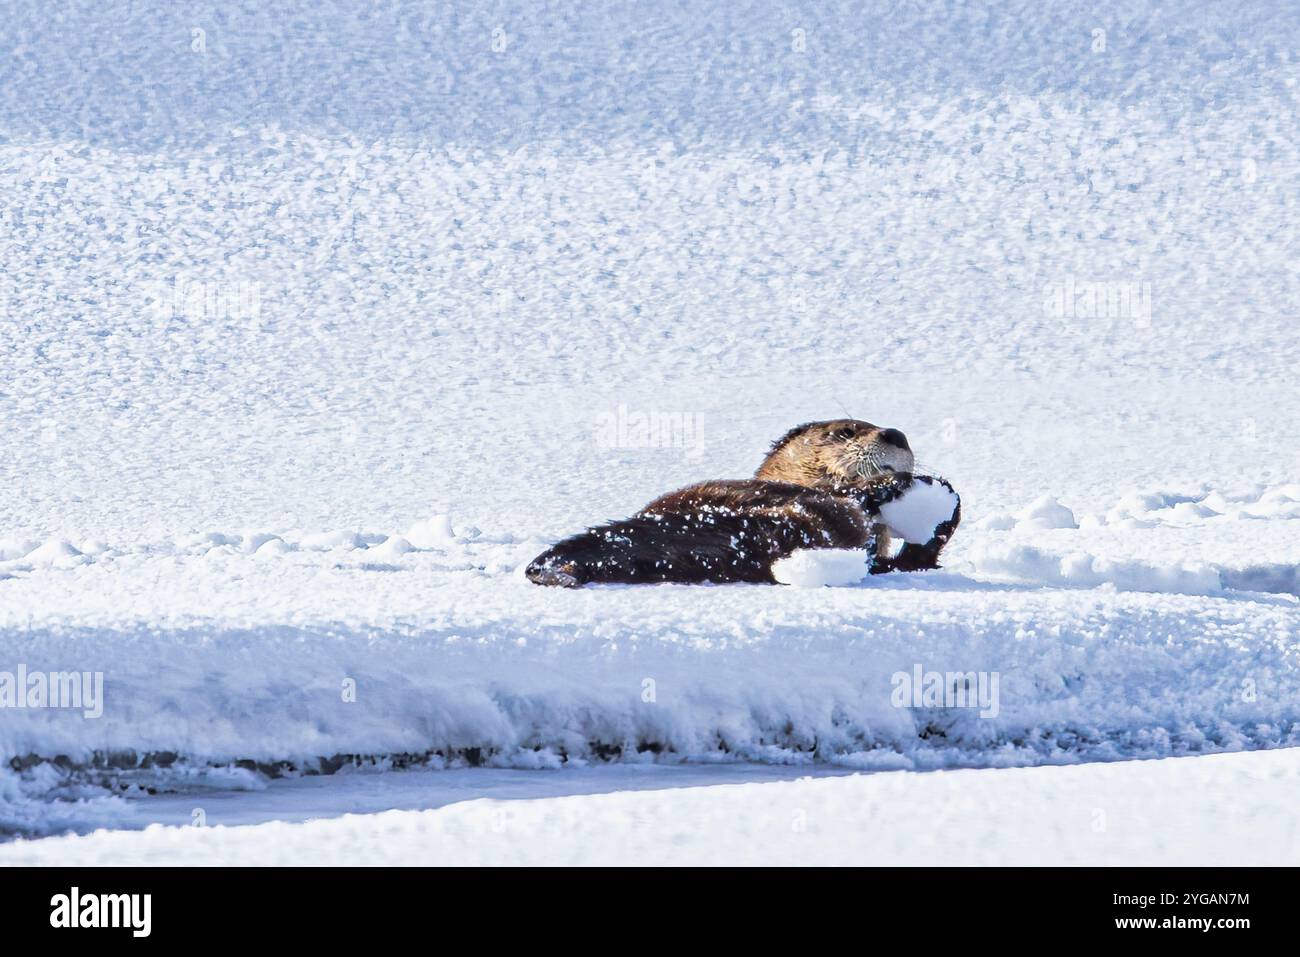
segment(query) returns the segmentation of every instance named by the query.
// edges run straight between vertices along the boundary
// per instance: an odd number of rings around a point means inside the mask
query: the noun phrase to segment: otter
[[[775,583],[771,564],[799,549],[863,549],[869,554],[872,574],[938,568],[938,556],[960,521],[960,504],[950,520],[940,525],[929,543],[905,543],[896,555],[890,555],[890,532],[879,519],[881,507],[906,491],[913,483],[914,456],[903,432],[851,418],[801,424],[776,440],[752,479],[709,481],[691,485],[655,499],[630,518],[595,527],[557,543],[528,564],[525,575],[539,585],[577,587],[591,583]]]

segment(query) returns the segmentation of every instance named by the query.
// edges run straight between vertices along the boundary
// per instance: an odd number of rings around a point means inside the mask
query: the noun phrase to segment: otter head
[[[861,420],[839,419],[801,425],[791,430],[776,442],[755,474],[756,479],[788,482],[808,486],[865,485],[887,474],[911,472],[915,462],[904,433],[895,429],[883,429]]]

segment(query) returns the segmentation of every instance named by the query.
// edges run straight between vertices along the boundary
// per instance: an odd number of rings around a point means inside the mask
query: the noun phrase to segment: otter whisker
[[[864,455],[859,458],[855,471],[860,476],[866,478],[871,476],[880,471],[882,460],[879,456],[871,455]]]

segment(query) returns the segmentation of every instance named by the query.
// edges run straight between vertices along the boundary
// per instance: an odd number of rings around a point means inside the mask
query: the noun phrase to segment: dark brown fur
[[[938,551],[908,553],[909,545],[893,560],[880,553],[888,535],[875,519],[880,505],[909,486],[912,457],[902,434],[851,419],[800,425],[776,443],[753,479],[712,481],[689,486],[656,499],[630,518],[597,527],[559,542],[530,563],[525,574],[537,584],[576,587],[587,583],[712,582],[774,582],[771,565],[799,548],[865,549],[874,559],[873,572],[905,567],[936,567]]]

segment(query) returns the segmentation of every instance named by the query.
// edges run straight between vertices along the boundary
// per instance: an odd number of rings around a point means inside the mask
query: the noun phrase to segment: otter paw
[[[878,514],[883,506],[901,497],[912,487],[914,479],[912,473],[889,473],[874,480],[859,493],[862,504],[871,514]]]
[[[918,545],[927,545],[938,537],[945,542],[960,519],[960,498],[950,484],[944,479],[928,476],[909,477],[908,487],[900,494],[882,504],[879,510],[880,517],[895,534],[906,542]]]

